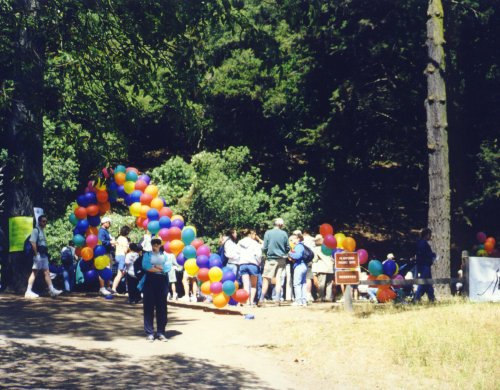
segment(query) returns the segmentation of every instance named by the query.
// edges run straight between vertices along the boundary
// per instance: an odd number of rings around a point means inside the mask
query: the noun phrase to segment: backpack
[[[31,232],[26,238],[23,245],[23,252],[28,256],[34,256],[34,252],[33,248],[31,244],[30,237],[31,239]],[[38,227],[35,227],[35,229],[38,229]]]
[[[61,256],[62,265],[65,266],[71,266],[73,263],[73,258],[74,260],[73,254],[70,248],[67,247],[62,251]]]
[[[219,257],[220,256],[223,266],[226,266],[228,261],[224,253],[224,245],[222,245],[218,252]]]
[[[307,264],[307,263],[311,262],[314,257],[315,256],[313,251],[307,246],[303,244],[304,249],[301,260],[305,263]]]
[[[146,272],[143,268],[142,263],[143,257],[141,254],[134,263],[134,265],[133,263],[135,277],[140,280],[146,273]]]

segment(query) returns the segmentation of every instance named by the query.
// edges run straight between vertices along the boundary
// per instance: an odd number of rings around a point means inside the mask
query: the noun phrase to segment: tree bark
[[[429,199],[428,224],[433,233],[432,243],[433,251],[441,257],[434,263],[433,268],[434,277],[439,278],[450,277],[450,200],[449,167],[447,124],[446,101],[446,94],[444,77],[445,67],[443,20],[443,9],[441,0],[429,0],[427,28],[427,36],[428,62],[425,72],[427,79],[428,93],[425,102],[427,117],[427,133],[429,160]],[[450,294],[448,287],[437,286],[436,292],[440,294]]]
[[[33,206],[42,207],[43,161],[43,126],[41,112],[43,93],[43,72],[44,40],[36,26],[38,0],[24,0],[24,17],[30,22],[18,32],[17,42],[13,42],[17,50],[13,59],[19,70],[14,76],[16,88],[14,102],[11,109],[9,124],[7,130],[7,141],[8,159],[5,174],[5,191],[6,197],[4,218],[2,218],[2,229],[8,233],[8,219],[17,216],[33,216]],[[32,259],[27,257],[23,252],[9,252],[3,268],[6,286],[10,291],[21,291],[25,289],[32,264]]]

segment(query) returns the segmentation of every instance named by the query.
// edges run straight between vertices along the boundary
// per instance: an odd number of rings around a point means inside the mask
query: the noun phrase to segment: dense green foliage
[[[67,206],[102,166],[122,163],[150,173],[173,209],[197,224],[201,234],[214,240],[222,228],[230,226],[264,228],[275,215],[283,215],[293,227],[314,226],[328,220],[336,229],[357,234],[361,242],[377,236],[401,251],[409,245],[402,238],[426,224],[427,160],[424,101],[427,87],[423,73],[426,62],[425,42],[426,2],[412,0],[403,2],[362,0],[328,1],[306,0],[216,0],[201,2],[152,1],[47,0],[35,15],[24,13],[21,1],[0,0],[0,137],[8,126],[10,110],[19,90],[33,88],[31,103],[43,112],[44,144],[45,207],[53,219],[64,216]],[[495,0],[444,1],[452,200],[452,242],[459,244],[479,229],[494,234],[499,224],[490,214],[500,208],[498,178],[500,174],[498,140],[500,117],[500,8]],[[43,44],[43,85],[33,87],[28,84],[32,59],[17,51],[17,43],[25,28],[35,28]]]

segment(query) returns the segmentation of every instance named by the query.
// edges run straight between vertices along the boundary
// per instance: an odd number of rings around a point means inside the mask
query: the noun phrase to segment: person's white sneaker
[[[62,292],[62,290],[58,290],[58,289],[53,288],[51,289],[50,290],[50,295],[53,297],[55,297],[61,294]]]
[[[314,299],[311,293],[308,293],[307,297],[307,301],[309,302],[313,302],[314,300]]]
[[[107,288],[101,287],[103,288],[100,288],[99,292],[100,294],[105,296],[107,295],[111,295],[111,292],[106,289]]]
[[[177,301],[178,297],[178,294],[177,293],[173,293],[172,300]]]
[[[296,307],[301,306],[301,303],[300,303],[296,301],[294,301],[291,306],[295,306]]]
[[[197,302],[197,297],[193,295],[191,295],[189,299],[190,302]]]
[[[31,299],[35,299],[39,297],[40,296],[36,293],[32,291],[26,291],[25,296],[25,298]]]

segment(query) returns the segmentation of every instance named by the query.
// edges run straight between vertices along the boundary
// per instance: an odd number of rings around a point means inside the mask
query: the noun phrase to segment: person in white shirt
[[[257,242],[256,238],[257,236],[255,230],[249,230],[245,238],[244,238],[237,243],[240,248],[239,273],[243,283],[243,287],[249,294],[249,300],[247,304],[253,306],[257,289],[257,283],[260,272],[260,267],[262,260],[262,246]]]

